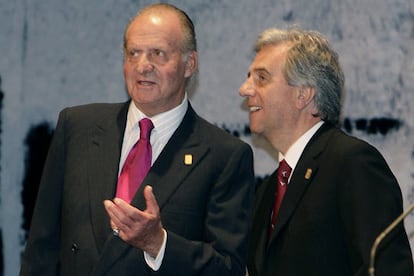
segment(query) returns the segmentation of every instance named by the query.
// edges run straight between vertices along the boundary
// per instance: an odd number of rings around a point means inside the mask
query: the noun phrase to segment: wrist
[[[161,228],[159,232],[155,235],[152,241],[149,245],[147,250],[144,251],[153,258],[155,259],[158,255],[163,246],[166,236],[166,232],[164,228]]]

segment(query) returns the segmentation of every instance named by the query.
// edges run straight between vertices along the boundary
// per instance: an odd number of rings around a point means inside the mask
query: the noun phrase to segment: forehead
[[[287,51],[287,47],[283,45],[268,45],[261,48],[260,52],[257,52],[251,67],[252,71],[258,68],[264,68],[270,72],[275,71],[279,71],[283,68]]]
[[[172,11],[154,12],[149,11],[138,16],[132,21],[127,30],[126,35],[126,41],[128,45],[132,44],[139,45],[161,45],[173,47],[179,47],[181,41],[183,36],[179,19]]]

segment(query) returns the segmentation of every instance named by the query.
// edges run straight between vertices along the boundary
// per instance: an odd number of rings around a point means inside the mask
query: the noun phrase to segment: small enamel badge
[[[184,164],[187,165],[192,165],[193,159],[193,158],[192,154],[185,154],[184,159]]]
[[[305,176],[304,176],[306,180],[309,180],[311,177],[312,173],[312,169],[310,168],[309,167],[306,171]]]

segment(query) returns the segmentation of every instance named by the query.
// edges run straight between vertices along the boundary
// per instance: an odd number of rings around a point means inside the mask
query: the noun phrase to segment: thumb
[[[147,205],[146,211],[152,214],[154,214],[158,215],[159,211],[159,207],[154,194],[153,195],[153,190],[151,186],[147,185],[144,189],[144,197],[146,201],[146,207]]]

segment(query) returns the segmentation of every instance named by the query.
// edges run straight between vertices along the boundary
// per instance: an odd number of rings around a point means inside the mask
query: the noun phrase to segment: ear
[[[189,77],[194,74],[197,69],[198,63],[198,56],[196,51],[192,51],[188,56],[186,59],[185,63],[185,69],[184,76],[188,78]]]
[[[316,90],[315,92],[315,88],[309,87],[299,87],[297,94],[296,105],[298,109],[303,109],[310,105],[311,104],[313,104],[313,100],[315,96]]]

